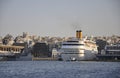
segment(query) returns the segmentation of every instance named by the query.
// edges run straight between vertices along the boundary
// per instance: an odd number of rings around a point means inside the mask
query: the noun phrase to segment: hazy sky
[[[23,33],[21,32],[28,32],[32,35],[47,36],[58,36],[62,37],[67,36],[75,36],[75,31],[78,29],[82,29],[84,35],[103,36],[111,35],[115,34],[120,36],[120,0],[0,0],[0,36],[4,36],[8,33],[15,36],[16,36]]]

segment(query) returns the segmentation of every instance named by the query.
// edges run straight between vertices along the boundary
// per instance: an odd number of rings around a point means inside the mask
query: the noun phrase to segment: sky
[[[20,35],[24,32],[28,32],[30,35],[47,36],[67,37],[71,37],[69,36],[75,37],[75,34],[76,30],[81,30],[83,31],[83,35],[86,35],[91,36],[89,35],[96,36],[104,36],[119,35],[120,37],[120,0],[0,0],[0,36],[5,36],[6,34],[10,34],[14,36]]]

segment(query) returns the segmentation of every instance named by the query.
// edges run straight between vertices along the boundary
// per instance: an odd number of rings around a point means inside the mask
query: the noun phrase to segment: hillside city
[[[7,34],[6,36],[2,37],[0,37],[0,44],[7,45],[12,45],[16,43],[25,43],[30,47],[32,47],[35,43],[40,42],[44,42],[48,44],[49,44],[49,48],[50,52],[53,48],[55,48],[59,49],[61,45],[61,42],[66,41],[74,37],[51,37],[47,36],[43,37],[34,35],[29,35],[29,33],[27,32],[23,32],[23,34],[15,37],[11,36],[13,35]],[[109,45],[116,44],[120,43],[120,36],[116,35],[111,35],[113,36],[98,36],[94,37],[92,36],[88,36],[87,39],[91,39],[91,40],[95,41],[98,46],[100,51],[103,49],[104,49],[105,45]],[[84,39],[86,36],[83,36]]]

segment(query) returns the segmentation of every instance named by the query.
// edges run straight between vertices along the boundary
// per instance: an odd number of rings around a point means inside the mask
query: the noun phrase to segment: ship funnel
[[[79,38],[79,31],[77,29],[76,34],[76,38]]]
[[[77,30],[76,33],[76,38],[81,39],[82,39],[82,31],[81,30]]]

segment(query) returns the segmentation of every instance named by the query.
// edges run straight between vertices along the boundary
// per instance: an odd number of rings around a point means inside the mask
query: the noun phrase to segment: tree
[[[2,39],[3,44],[7,45],[9,41],[14,39],[12,35],[8,34],[3,38],[3,41]]]

